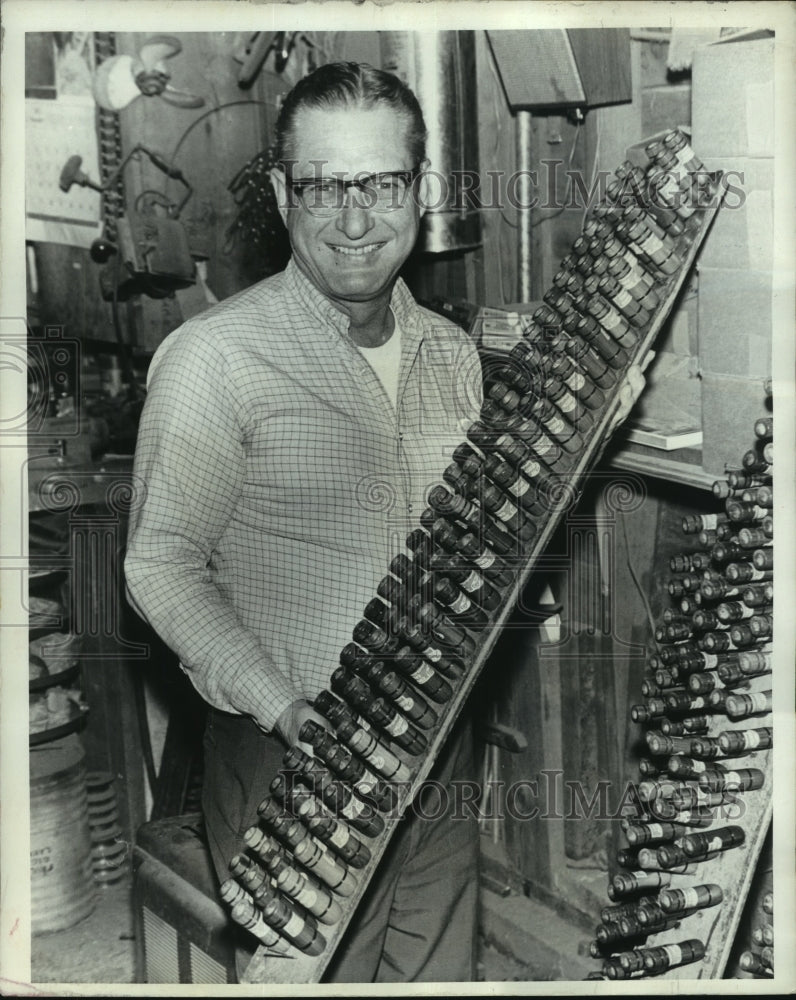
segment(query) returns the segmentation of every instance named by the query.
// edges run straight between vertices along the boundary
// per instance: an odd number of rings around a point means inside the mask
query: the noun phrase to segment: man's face
[[[287,227],[296,264],[320,291],[347,313],[351,303],[388,299],[399,270],[415,243],[423,210],[418,205],[417,191],[419,180],[407,194],[401,207],[389,212],[374,212],[354,189],[350,189],[340,210],[330,217],[316,217],[286,194],[282,172],[272,174],[283,218]],[[343,108],[325,110],[306,108],[299,111],[295,120],[292,178],[296,180],[324,177],[349,180],[369,174],[409,170],[416,166],[407,147],[405,118],[388,106],[369,109]]]

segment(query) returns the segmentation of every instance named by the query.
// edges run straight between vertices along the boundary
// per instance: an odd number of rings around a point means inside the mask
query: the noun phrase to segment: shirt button
[[[409,503],[407,506],[407,510],[410,515],[413,511],[413,504]]]

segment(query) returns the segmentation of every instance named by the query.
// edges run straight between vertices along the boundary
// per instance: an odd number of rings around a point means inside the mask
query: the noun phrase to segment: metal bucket
[[[30,857],[32,934],[69,928],[93,911],[96,899],[91,860],[91,842],[88,816],[84,752],[78,738],[74,735],[30,749]]]

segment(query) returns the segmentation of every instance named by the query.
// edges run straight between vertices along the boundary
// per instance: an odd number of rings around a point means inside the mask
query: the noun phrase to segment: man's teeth
[[[377,243],[359,247],[346,247],[334,245],[330,245],[334,252],[348,255],[361,256],[373,252],[378,249],[383,244]]]

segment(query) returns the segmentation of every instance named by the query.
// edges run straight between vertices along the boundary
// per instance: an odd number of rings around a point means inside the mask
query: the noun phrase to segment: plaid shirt
[[[193,318],[168,337],[153,358],[136,451],[135,472],[147,487],[131,517],[125,569],[130,600],[178,656],[200,694],[217,709],[251,716],[268,731],[293,700],[314,698],[328,683],[341,650],[395,553],[405,550],[405,535],[417,524],[425,499],[480,409],[482,375],[474,346],[458,327],[417,305],[402,280],[397,281],[390,305],[404,333],[397,408],[393,407],[378,377],[348,337],[348,321],[290,261],[287,269]]]

